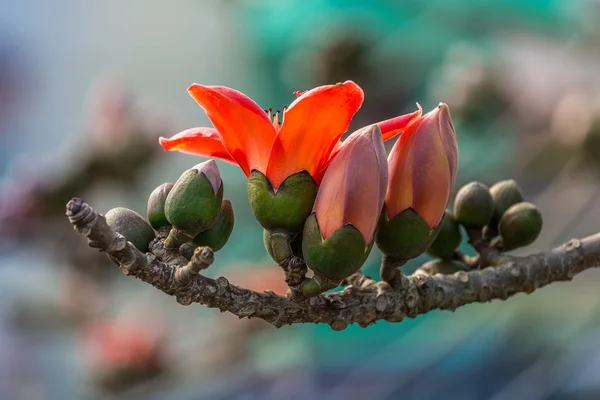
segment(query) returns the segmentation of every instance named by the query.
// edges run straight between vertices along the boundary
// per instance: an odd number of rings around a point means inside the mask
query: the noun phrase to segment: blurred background
[[[501,179],[515,178],[546,217],[542,236],[526,253],[549,248],[565,241],[600,231],[600,2],[596,0],[309,0],[210,0],[150,1],[2,0],[0,12],[0,399],[491,399],[600,399],[600,271],[587,271],[569,284],[559,283],[529,295],[518,295],[506,301],[466,306],[454,312],[434,312],[397,324],[381,322],[366,329],[354,326],[336,333],[327,326],[289,326],[278,330],[261,321],[247,321],[197,305],[185,307],[140,281],[124,277],[105,256],[89,249],[64,217],[64,203],[73,196],[82,196],[100,212],[124,205],[144,215],[148,194],[162,182],[174,182],[183,171],[202,160],[193,156],[163,152],[156,139],[192,126],[210,126],[207,117],[185,91],[191,83],[218,84],[242,90],[265,108],[280,109],[295,99],[291,92],[351,79],[363,87],[366,100],[351,129],[414,110],[417,101],[428,111],[442,101],[450,105],[460,146],[460,184],[475,179],[489,185]],[[261,229],[248,207],[245,178],[239,168],[219,162],[226,190],[237,215],[233,235],[208,273],[257,290],[285,291],[283,276],[264,250]],[[375,250],[362,271],[377,277],[380,254]],[[407,274],[427,259],[425,255],[404,268]]]

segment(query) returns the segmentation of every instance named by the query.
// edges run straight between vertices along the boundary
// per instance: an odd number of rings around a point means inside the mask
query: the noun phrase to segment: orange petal
[[[237,163],[227,151],[223,145],[217,132],[214,128],[200,127],[185,130],[169,138],[159,137],[159,142],[165,151],[179,151],[185,153],[216,158],[233,163]]]
[[[401,132],[407,129],[413,123],[418,120],[422,113],[420,105],[418,110],[412,113],[403,115],[393,118],[379,122],[378,124],[382,132],[383,140],[386,141],[392,138]]]
[[[207,115],[217,130],[223,145],[248,177],[253,168],[265,173],[271,147],[276,134],[274,127],[264,111],[253,101],[242,93],[230,88],[218,86],[205,86],[194,84],[187,90],[190,94],[205,111]]]
[[[304,93],[295,100],[285,112],[282,126],[273,144],[267,169],[267,176],[276,189],[290,175],[305,170],[311,174],[314,179],[318,171],[325,167],[331,153],[342,135],[348,128],[352,118],[361,106],[364,96],[362,89],[352,81],[337,84],[318,87]]]

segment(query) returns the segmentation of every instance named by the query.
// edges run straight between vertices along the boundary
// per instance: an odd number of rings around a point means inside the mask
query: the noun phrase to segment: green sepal
[[[426,251],[437,236],[441,225],[440,223],[433,231],[424,219],[412,208],[407,208],[389,221],[385,209],[380,218],[376,235],[376,241],[377,245],[384,254],[395,259],[408,260],[417,257]]]
[[[495,204],[495,208],[494,215],[489,225],[492,229],[497,229],[499,222],[506,211],[513,205],[523,201],[523,193],[517,182],[511,179],[498,182],[490,188],[490,192]]]
[[[159,232],[163,231],[167,231],[172,227],[165,214],[165,205],[167,196],[173,187],[173,183],[164,183],[157,187],[149,196],[147,206],[147,217],[149,222],[153,229]]]
[[[214,224],[220,214],[223,197],[223,186],[222,182],[216,194],[209,179],[202,173],[198,173],[198,170],[192,168],[184,172],[167,195],[165,206],[165,214],[168,221],[174,229],[185,233],[189,236],[193,237],[200,232],[206,230]]]
[[[499,223],[499,232],[502,239],[503,246],[505,250],[509,250],[526,246],[534,242],[540,234],[543,224],[542,216],[537,207],[530,203],[522,202],[510,207],[504,214]]]
[[[358,271],[367,259],[373,244],[367,244],[361,232],[351,224],[347,224],[336,231],[327,239],[323,241],[315,212],[308,217],[304,226],[302,242],[302,253],[307,266],[318,275],[330,280],[338,282]]]
[[[225,246],[232,232],[234,225],[234,214],[232,206],[229,200],[223,199],[219,216],[213,225],[209,228],[201,232],[194,237],[193,241],[196,245],[209,247],[216,252]]]
[[[451,259],[462,240],[462,233],[459,225],[451,211],[447,210],[446,211],[443,218],[439,225],[439,233],[435,239],[427,250],[427,254],[443,259]]]
[[[459,271],[469,271],[466,265],[456,260],[433,260],[435,261],[430,261],[424,264],[420,267],[418,269],[430,275],[441,274],[446,275],[450,275],[455,273]]]
[[[316,183],[309,173],[305,171],[298,172],[286,178],[276,191],[266,176],[258,170],[253,170],[248,179],[248,198],[255,217],[264,228],[271,231],[278,230],[285,230],[293,232],[300,232],[304,222],[311,212],[317,193],[317,187]]]
[[[494,215],[495,209],[494,201],[487,186],[477,182],[472,182],[462,187],[457,193],[454,204],[454,214],[456,219],[459,223],[467,228],[481,228],[489,224]]]
[[[105,214],[105,218],[108,225],[110,227],[115,231],[122,235],[138,249],[143,252],[148,252],[148,245],[155,237],[155,232],[145,219],[136,212],[127,208],[122,207],[118,207],[110,210]]]

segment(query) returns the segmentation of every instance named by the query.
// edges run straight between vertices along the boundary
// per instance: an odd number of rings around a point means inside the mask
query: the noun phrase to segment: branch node
[[[185,287],[189,285],[193,277],[199,274],[201,270],[208,268],[214,262],[214,252],[210,247],[202,246],[195,249],[190,261],[185,266],[181,267],[176,270],[174,279],[176,284],[181,287]]]

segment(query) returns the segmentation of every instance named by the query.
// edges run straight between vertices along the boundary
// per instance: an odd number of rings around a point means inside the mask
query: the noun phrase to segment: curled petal
[[[263,110],[253,101],[242,93],[230,88],[219,86],[205,86],[194,84],[187,90],[190,94],[205,111],[207,115],[217,130],[224,147],[248,177],[252,168],[261,171],[266,171],[269,153],[276,134],[275,129]]]
[[[159,142],[165,151],[179,151],[184,153],[217,158],[235,164],[236,162],[233,158],[227,151],[223,145],[217,132],[214,128],[200,127],[185,130],[169,138],[159,137]]]
[[[274,187],[278,187],[287,177],[295,173],[305,170],[315,178],[318,171],[325,167],[330,158],[332,152],[343,133],[347,131],[352,118],[362,105],[364,95],[362,89],[351,80],[333,85],[322,86],[305,92],[296,99],[284,113],[284,121],[271,150],[267,175]],[[320,179],[315,179],[318,184]]]
[[[408,128],[412,124],[418,120],[421,116],[422,112],[420,105],[418,105],[418,110],[412,113],[403,115],[379,122],[378,124],[382,132],[382,136],[384,141],[386,141],[392,138]]]

